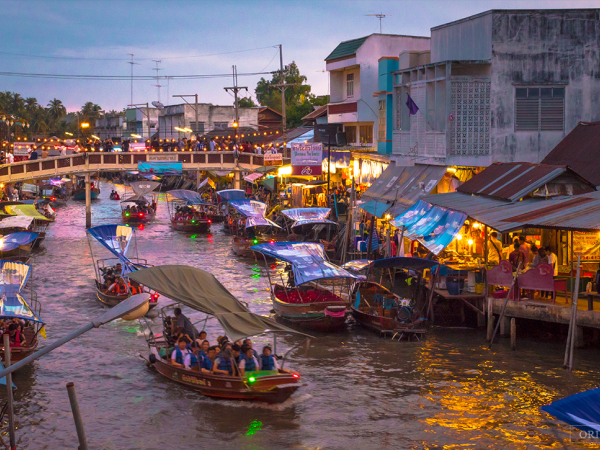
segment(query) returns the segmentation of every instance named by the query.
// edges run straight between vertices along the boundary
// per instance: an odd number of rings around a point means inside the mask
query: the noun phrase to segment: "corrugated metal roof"
[[[580,122],[542,161],[543,164],[550,164],[567,165],[597,186],[600,186],[600,172],[598,169],[600,158],[600,122]]]
[[[369,36],[364,37],[342,42],[325,58],[325,61],[341,58],[354,55],[358,49],[359,49]]]
[[[382,202],[394,203],[393,215],[397,216],[410,207],[419,199],[423,196],[429,194],[436,186],[447,170],[445,166],[438,166],[417,164],[414,166],[397,166],[392,162],[386,169],[382,175],[364,192],[362,198],[366,200],[375,200]]]
[[[442,206],[463,212],[474,219],[491,227],[501,232],[516,230],[529,227],[534,228],[549,228],[569,230],[590,231],[600,230],[600,191],[576,196],[556,198],[547,200],[534,198],[512,203],[486,198],[457,193],[426,196],[423,200],[438,206]]]
[[[303,117],[302,116],[302,120],[315,120],[320,117],[324,115],[327,115],[327,111],[328,105],[324,105],[315,109],[315,110],[308,114]]]
[[[514,202],[526,196],[557,177],[568,170],[566,166],[561,166],[518,162],[516,163],[495,163],[490,166],[474,177],[458,187],[457,191],[467,194],[483,195],[491,197]]]

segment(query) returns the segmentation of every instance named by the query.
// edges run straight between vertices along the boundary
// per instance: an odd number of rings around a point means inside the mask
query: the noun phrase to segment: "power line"
[[[126,58],[104,58],[82,57],[55,56],[41,55],[34,55],[9,52],[0,52],[0,54],[5,55],[17,56],[31,58],[52,59],[69,60],[80,61],[78,60],[97,61],[130,61]],[[161,57],[160,60],[190,59],[193,58],[200,58],[230,54],[247,52],[266,49],[275,47],[271,45],[271,46],[224,52],[200,55],[195,55],[172,57]],[[147,58],[137,58],[137,61],[152,61],[158,58],[156,57],[151,57]]]
[[[32,73],[10,72],[0,72],[0,76],[10,76],[28,78],[64,79],[95,80],[111,81],[134,80],[152,80],[156,81],[156,76],[148,75],[130,76],[132,75],[93,75],[71,74],[46,74]],[[161,76],[158,78],[181,79],[200,79],[223,78],[227,78],[231,76],[231,74],[195,74],[191,75],[175,75]],[[236,74],[239,76],[252,76],[273,74],[275,72],[253,72],[251,73],[244,73]]]

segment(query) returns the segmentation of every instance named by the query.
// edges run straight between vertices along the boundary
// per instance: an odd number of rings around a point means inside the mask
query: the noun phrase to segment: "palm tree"
[[[33,134],[42,134],[47,132],[50,128],[48,111],[39,105],[32,113],[30,118],[31,128]]]
[[[102,108],[98,105],[92,102],[88,102],[83,105],[81,111],[81,115],[84,121],[93,122],[89,125],[93,126],[95,124],[95,120],[100,117],[100,112]]]
[[[51,118],[55,121],[59,120],[66,116],[67,111],[61,100],[55,98],[49,102],[47,106],[47,109],[49,113]]]

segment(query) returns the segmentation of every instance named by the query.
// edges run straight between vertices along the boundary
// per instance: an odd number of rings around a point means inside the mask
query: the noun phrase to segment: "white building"
[[[431,40],[427,37],[379,34],[372,35],[340,43],[325,60],[330,79],[330,100],[327,113],[329,123],[343,123],[347,144],[356,146],[375,147],[376,137],[374,133],[374,125],[379,121],[379,99],[373,95],[378,89],[379,75],[378,71],[379,61],[382,57],[397,57],[402,51],[420,51],[429,50]]]

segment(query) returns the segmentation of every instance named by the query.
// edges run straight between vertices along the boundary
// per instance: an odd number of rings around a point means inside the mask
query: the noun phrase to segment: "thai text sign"
[[[263,155],[264,161],[264,165],[267,166],[279,166],[283,165],[283,155],[280,153],[267,153]]]
[[[147,155],[147,161],[174,161],[178,161],[177,155],[149,155],[151,154]]]
[[[573,234],[574,248],[573,248],[575,255],[582,252],[581,261],[600,261],[600,240],[598,233],[594,233],[578,232],[576,230]]]
[[[322,160],[323,148],[321,143],[291,143],[291,155],[292,175],[297,175],[316,176],[322,174]]]

